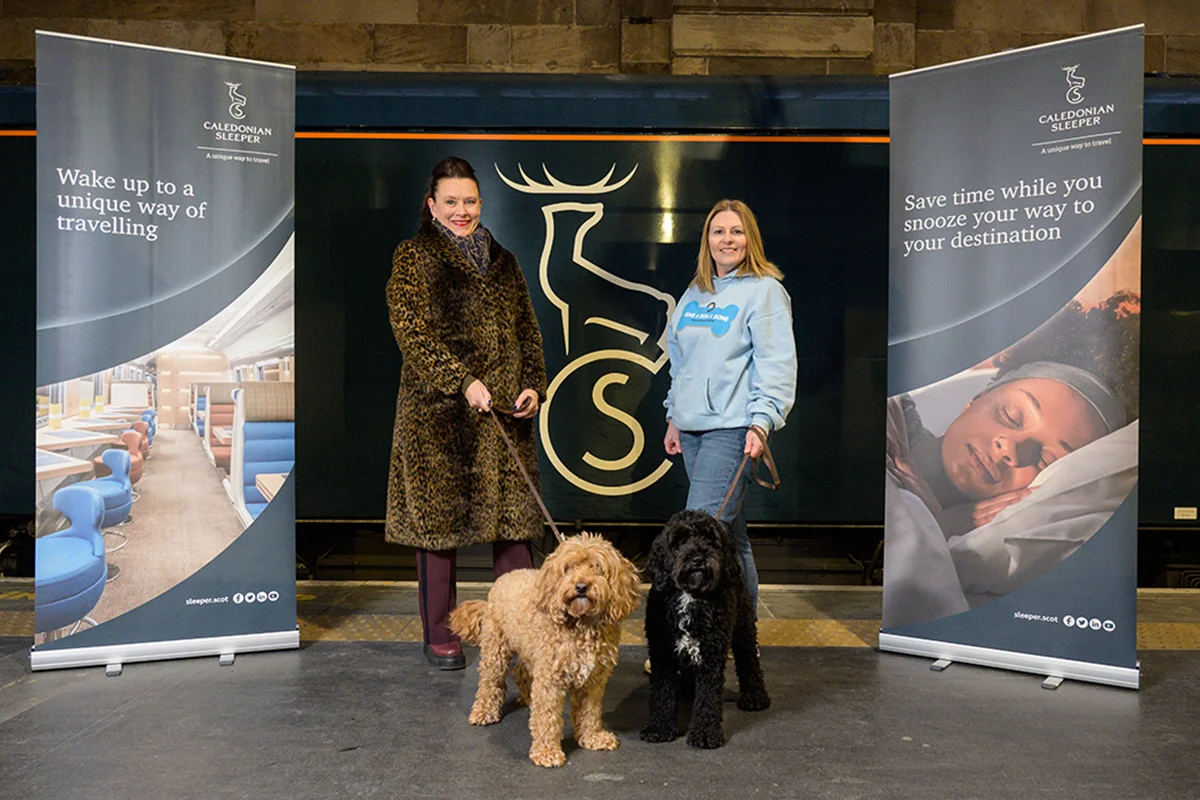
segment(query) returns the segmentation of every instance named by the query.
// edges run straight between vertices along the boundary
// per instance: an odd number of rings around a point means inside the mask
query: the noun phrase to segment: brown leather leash
[[[781,483],[779,475],[774,459],[767,442],[767,434],[761,427],[754,425],[748,428],[757,435],[763,446],[763,452],[754,459],[755,463],[753,477],[758,484],[770,490],[777,490]],[[719,521],[739,482],[747,463],[750,459],[750,454],[745,452],[742,460],[719,508],[714,518]],[[762,460],[766,462],[773,482],[769,483],[759,477],[759,465]]]
[[[525,480],[533,496],[556,537],[560,543],[565,542],[565,538],[553,520],[544,503],[537,488],[533,482],[525,467],[515,446],[505,431],[497,415],[497,411],[494,404],[488,408],[489,414],[496,425],[497,429],[517,464],[520,473]],[[515,416],[515,411],[500,410],[499,412],[509,416]]]

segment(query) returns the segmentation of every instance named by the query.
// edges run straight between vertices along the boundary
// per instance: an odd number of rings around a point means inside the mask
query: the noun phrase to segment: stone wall
[[[1200,0],[0,0],[0,81],[33,82],[34,30],[42,29],[295,64],[302,70],[337,70],[556,73],[793,74],[884,74],[1140,22],[1146,23],[1146,72],[1200,74]]]

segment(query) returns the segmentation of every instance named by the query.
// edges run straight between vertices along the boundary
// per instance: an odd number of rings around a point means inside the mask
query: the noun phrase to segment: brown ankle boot
[[[459,641],[454,641],[443,644],[433,644],[425,643],[423,648],[424,654],[429,663],[439,670],[459,670],[465,668],[465,658]]]

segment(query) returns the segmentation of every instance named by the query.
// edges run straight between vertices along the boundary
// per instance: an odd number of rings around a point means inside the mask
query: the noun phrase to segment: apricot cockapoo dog
[[[672,516],[654,542],[646,569],[652,582],[645,616],[645,633],[651,662],[649,720],[640,735],[647,742],[664,742],[676,739],[679,693],[691,688],[694,692],[691,724],[687,743],[698,748],[718,748],[725,743],[722,727],[726,656],[732,649],[739,687],[738,709],[749,711],[765,710],[770,704],[758,653],[754,610],[733,540],[723,525],[703,511],[685,510]]]
[[[601,704],[605,688],[618,659],[621,624],[638,606],[640,599],[636,567],[599,535],[587,533],[569,538],[547,557],[540,570],[527,569],[511,571],[496,580],[486,601],[466,601],[450,614],[450,628],[466,643],[480,645],[479,686],[468,722],[476,726],[499,722],[506,693],[506,674],[514,654],[518,659],[512,669],[522,704],[530,706],[531,761],[547,768],[564,764],[562,712],[567,693],[571,698],[571,720],[577,745],[588,750],[614,750],[620,743],[615,735],[601,726]]]

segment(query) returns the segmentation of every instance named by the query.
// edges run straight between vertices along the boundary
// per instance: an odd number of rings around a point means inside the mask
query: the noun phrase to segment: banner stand
[[[880,632],[879,637],[879,651],[905,654],[1048,676],[1044,688],[1056,688],[1061,679],[1072,679],[1124,688],[1139,689],[1140,667],[1127,668],[954,643]],[[1048,679],[1060,679],[1055,683]]]
[[[888,373],[886,412],[884,582],[879,650],[936,658],[935,671],[955,661],[1048,676],[1043,686],[1054,689],[1066,678],[1125,688],[1140,688],[1137,648],[1137,536],[1142,214],[1143,26],[1137,25],[890,75]]]
[[[31,652],[31,669],[35,671],[52,669],[97,666],[107,666],[109,674],[119,673],[122,665],[130,663],[168,659],[219,656],[223,666],[231,663],[235,654],[284,649],[297,649],[301,644],[298,630],[217,637],[138,643],[41,651],[34,647]]]
[[[230,664],[237,653],[299,648],[295,587],[295,384],[263,366],[294,358],[294,308],[288,292],[294,280],[295,69],[291,66],[37,30],[37,384],[58,419],[38,420],[36,561],[32,670],[105,665],[107,675],[119,675],[125,663],[212,655]],[[236,416],[234,391],[254,397],[251,415]],[[182,416],[206,422],[203,428],[179,428]],[[204,405],[190,406],[202,386]],[[143,468],[153,449],[162,458]]]

